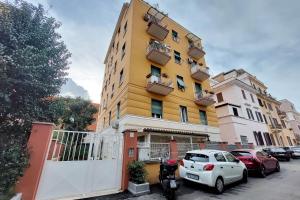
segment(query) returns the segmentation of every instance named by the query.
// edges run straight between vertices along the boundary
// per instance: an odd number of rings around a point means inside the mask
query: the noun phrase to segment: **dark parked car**
[[[300,147],[282,147],[283,149],[287,151],[290,155],[290,157],[295,158],[299,158],[300,156]]]
[[[278,147],[267,147],[269,148],[264,148],[263,151],[269,155],[274,157],[279,160],[283,160],[290,161],[291,155],[290,157],[290,153],[286,151],[282,148]]]
[[[266,154],[265,152],[256,150],[248,149],[236,149],[238,150],[231,151],[231,153],[245,164],[249,172],[259,173],[262,177],[265,177],[267,173],[269,173],[275,171],[279,172],[280,170],[280,165],[277,159],[271,156]]]

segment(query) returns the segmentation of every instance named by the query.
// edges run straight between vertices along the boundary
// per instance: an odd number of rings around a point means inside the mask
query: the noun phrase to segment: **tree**
[[[64,82],[67,74],[69,53],[57,30],[61,26],[54,18],[47,15],[44,9],[41,5],[35,6],[22,0],[18,0],[13,3],[0,3],[0,136],[0,171],[0,192],[7,192],[14,184],[18,177],[22,174],[22,170],[26,165],[26,160],[23,159],[26,155],[26,144],[30,131],[32,121],[37,120],[45,119],[44,110],[48,110],[48,103],[46,99],[59,93],[60,88]],[[14,151],[14,156],[10,153],[4,153]]]
[[[87,126],[92,124],[94,121],[94,114],[97,113],[97,108],[89,101],[83,99],[79,97],[75,98],[65,97],[57,97],[50,102],[48,119],[53,122],[57,125],[62,129],[73,131],[87,131]]]

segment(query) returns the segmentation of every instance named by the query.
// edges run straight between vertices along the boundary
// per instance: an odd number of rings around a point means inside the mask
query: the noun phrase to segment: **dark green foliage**
[[[58,94],[61,86],[65,81],[66,71],[68,68],[68,59],[70,55],[65,45],[61,40],[61,36],[56,31],[60,24],[53,18],[48,16],[41,5],[36,7],[21,0],[11,3],[4,3],[0,2],[0,166],[0,194],[9,191],[14,185],[18,177],[22,175],[24,167],[27,165],[27,153],[26,144],[30,132],[32,121],[41,120],[46,119],[44,110],[49,110],[47,99],[52,96]]]
[[[147,173],[145,169],[145,165],[144,162],[140,161],[132,161],[128,166],[128,170],[130,179],[129,180],[134,183],[139,184],[145,183],[145,181]]]
[[[54,122],[57,126],[58,124],[62,130],[63,129],[73,131],[87,131],[87,126],[92,124],[95,120],[93,115],[97,112],[97,108],[89,101],[83,99],[79,97],[75,98],[65,97],[57,97],[52,100],[49,104],[50,106],[48,112],[48,121]]]

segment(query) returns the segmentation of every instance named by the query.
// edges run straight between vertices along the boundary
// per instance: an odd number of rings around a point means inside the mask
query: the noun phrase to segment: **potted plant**
[[[140,161],[133,161],[128,165],[129,181],[128,189],[132,194],[136,196],[145,194],[150,192],[149,183],[145,181],[146,177],[146,172],[144,164],[144,162]]]

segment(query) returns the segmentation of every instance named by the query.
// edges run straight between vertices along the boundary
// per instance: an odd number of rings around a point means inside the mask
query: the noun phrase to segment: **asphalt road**
[[[247,184],[243,184],[241,183],[232,185],[226,188],[225,192],[220,195],[215,195],[209,188],[195,184],[187,184],[181,185],[181,188],[177,192],[177,199],[180,200],[192,199],[195,200],[300,200],[300,159],[296,160],[292,160],[289,162],[280,162],[281,167],[281,171],[278,173],[274,173],[270,174],[265,178],[253,177],[249,177],[249,180]],[[160,188],[153,188],[153,192],[152,194],[139,197],[135,198],[128,198],[134,200],[148,200],[165,199],[160,193]]]
[[[249,177],[248,183],[246,184],[240,183],[228,186],[223,194],[219,195],[214,194],[211,189],[201,185],[192,183],[186,184],[181,184],[180,188],[177,192],[177,200],[185,200],[189,199],[196,200],[300,200],[300,159],[296,160],[292,160],[289,162],[280,162],[281,167],[281,171],[278,173],[274,173],[270,174],[265,178],[261,178],[253,176]],[[118,194],[120,195],[102,197],[94,198],[95,200],[112,199],[142,200],[162,200],[166,199],[161,195],[161,190],[159,186],[155,186],[151,188],[151,194],[146,195],[138,197],[132,197],[128,193]]]

